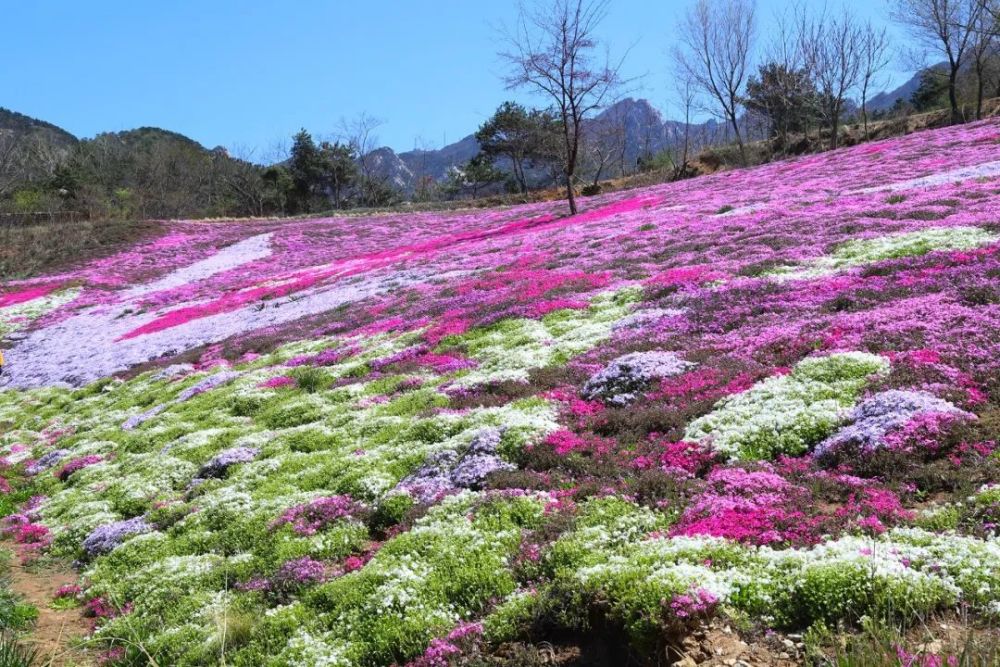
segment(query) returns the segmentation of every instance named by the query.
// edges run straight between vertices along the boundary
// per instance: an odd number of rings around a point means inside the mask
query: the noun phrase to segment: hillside
[[[0,133],[9,133],[21,136],[34,136],[43,137],[55,146],[71,147],[78,141],[76,137],[59,127],[47,122],[40,120],[0,107]]]
[[[849,665],[945,664],[966,650],[987,665],[999,646],[994,617],[1000,606],[1000,465],[1000,326],[999,121],[986,121],[581,201],[581,214],[566,218],[559,202],[486,210],[227,223],[178,222],[126,249],[57,274],[8,283],[0,297],[0,327],[6,360],[0,394],[0,484],[4,533],[23,559],[59,563],[79,587],[60,591],[57,606],[78,621],[85,612],[94,624],[92,657],[104,664],[324,666],[373,665],[792,665],[849,654]]]

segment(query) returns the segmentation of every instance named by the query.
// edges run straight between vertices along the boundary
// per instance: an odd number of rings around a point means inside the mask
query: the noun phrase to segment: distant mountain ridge
[[[38,136],[47,138],[52,144],[67,146],[75,145],[78,141],[77,137],[56,125],[4,108],[0,106],[0,134],[5,133],[14,134],[22,136]]]
[[[479,145],[473,133],[439,149],[397,152],[388,147],[378,147],[367,155],[372,172],[408,195],[413,193],[422,181],[441,182],[451,169],[465,163],[479,152]],[[684,122],[664,119],[661,113],[646,99],[630,97],[615,103],[587,122],[587,127],[593,131],[603,123],[622,122],[625,130],[625,151],[619,159],[632,167],[642,155],[655,154],[677,145],[683,140],[685,129]],[[0,107],[0,134],[27,136],[51,146],[57,152],[67,152],[82,140],[53,124]],[[210,149],[182,134],[154,127],[140,127],[135,129],[104,134],[114,136],[127,145],[145,147],[161,142],[199,152],[226,152],[220,147]],[[918,73],[896,89],[879,93],[871,98],[868,106],[870,111],[884,111],[890,109],[899,97],[908,100],[919,84],[920,77]],[[724,126],[714,119],[690,125],[691,136],[696,137],[715,134],[724,131]]]
[[[479,152],[479,145],[474,135],[470,134],[458,141],[436,150],[415,150],[398,153],[387,147],[381,147],[368,154],[373,159],[373,172],[406,192],[412,192],[423,177],[437,182],[445,178],[449,170],[465,163]],[[655,154],[682,141],[685,123],[671,120],[664,120],[661,113],[646,99],[626,98],[607,108],[588,122],[588,127],[595,128],[602,123],[624,121],[625,131],[625,161],[632,166],[642,154]],[[717,121],[711,120],[691,125],[692,132],[715,131],[720,127]]]
[[[867,107],[870,112],[881,111],[886,111],[892,108],[898,99],[901,99],[908,102],[919,86],[922,72],[918,72],[901,85],[890,91],[884,91],[872,97],[868,102]],[[942,67],[940,64],[932,67]]]

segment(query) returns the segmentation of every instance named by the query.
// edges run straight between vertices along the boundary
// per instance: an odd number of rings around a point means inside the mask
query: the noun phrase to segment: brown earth
[[[50,606],[58,589],[63,585],[76,584],[79,578],[72,570],[56,565],[22,564],[20,557],[11,558],[8,574],[9,588],[38,609],[38,617],[34,626],[22,641],[38,649],[40,667],[81,667],[93,664],[89,650],[74,647],[75,640],[82,638],[91,632],[91,624],[82,614],[80,608],[55,609]],[[7,549],[17,552],[12,545],[6,544]]]

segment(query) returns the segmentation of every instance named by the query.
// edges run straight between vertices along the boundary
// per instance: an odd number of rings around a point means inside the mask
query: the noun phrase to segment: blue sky
[[[382,143],[404,151],[416,146],[435,148],[469,134],[505,99],[531,99],[503,89],[495,26],[510,20],[514,2],[455,0],[299,0],[45,1],[0,0],[0,15],[7,29],[0,44],[0,105],[52,122],[80,136],[144,126],[158,126],[185,134],[208,146],[251,147],[261,156],[275,143],[304,127],[320,137],[333,134],[341,117],[351,117],[365,111],[386,121],[377,133]],[[687,0],[613,0],[601,33],[617,54],[631,46],[626,73],[641,77],[634,92],[670,115],[670,51],[674,29]],[[845,0],[859,15],[884,24],[888,19],[882,0]],[[777,0],[758,0],[761,36],[766,38],[773,16],[788,3]],[[906,77],[896,72],[896,83]]]

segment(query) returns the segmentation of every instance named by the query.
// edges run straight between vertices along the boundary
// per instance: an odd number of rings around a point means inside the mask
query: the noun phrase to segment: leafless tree
[[[545,0],[534,10],[521,5],[516,26],[506,32],[507,49],[498,55],[510,66],[505,81],[508,88],[527,88],[549,97],[562,124],[563,153],[562,168],[570,214],[577,214],[574,185],[581,146],[583,123],[592,113],[605,105],[625,83],[620,73],[623,59],[613,61],[606,48],[602,57],[594,55],[600,45],[596,35],[597,29],[607,12],[608,0]]]
[[[353,148],[358,157],[359,168],[364,179],[370,179],[374,178],[373,170],[375,166],[375,162],[370,155],[378,146],[379,138],[377,134],[378,129],[386,123],[383,119],[372,116],[365,111],[352,119],[340,119],[340,133],[343,140]]]
[[[840,120],[848,93],[860,82],[863,66],[863,28],[854,16],[846,11],[831,19],[824,10],[819,13],[810,15],[803,11],[799,16],[799,38],[806,67],[819,89],[822,109],[831,135],[830,145],[834,150],[838,145]]]
[[[363,203],[368,206],[377,206],[380,193],[388,187],[387,179],[380,176],[377,172],[380,161],[379,156],[373,154],[379,143],[378,130],[386,122],[382,119],[363,112],[352,119],[340,119],[340,133],[343,142],[350,146],[356,155],[361,178],[358,184],[358,189]]]
[[[988,30],[996,36],[1000,31],[1000,0],[978,0],[982,12],[987,19]]]
[[[744,86],[750,74],[756,29],[756,9],[754,0],[698,0],[689,11],[680,27],[680,38],[683,48],[677,51],[677,58],[687,75],[708,99],[713,101],[721,110],[722,115],[733,131],[742,159],[746,163],[746,151],[739,123],[739,114]]]
[[[990,74],[990,61],[996,58],[998,54],[998,17],[994,12],[1000,12],[1000,4],[986,0],[980,0],[982,9],[976,18],[975,32],[970,50],[973,68],[976,78],[976,120],[981,119],[986,82]]]
[[[12,131],[0,130],[0,197],[5,195],[22,179],[20,154],[19,150],[20,140],[20,135]]]
[[[255,216],[263,216],[267,196],[267,192],[260,168],[256,163],[254,150],[246,146],[238,146],[233,148],[229,154],[233,159],[222,162],[222,170],[221,177],[228,191],[235,201],[238,208],[249,212]]]
[[[885,27],[880,29],[867,22],[861,26],[861,64],[859,76],[859,85],[861,96],[861,108],[863,123],[864,138],[868,140],[868,121],[867,104],[869,91],[872,85],[889,64],[891,58],[890,41]]]
[[[586,168],[592,176],[592,185],[596,187],[607,169],[617,161],[621,169],[620,176],[624,176],[623,156],[627,147],[627,116],[624,108],[616,107],[588,124],[582,142],[586,160]]]
[[[677,105],[681,112],[683,127],[683,137],[681,141],[675,166],[674,178],[683,178],[688,172],[691,146],[692,114],[696,96],[695,85],[691,78],[680,72],[675,79]]]
[[[961,120],[956,85],[962,67],[976,42],[976,26],[980,24],[981,15],[985,10],[984,0],[894,0],[893,18],[910,29],[911,33],[925,45],[944,55],[948,62],[948,89],[952,120],[954,124]]]

